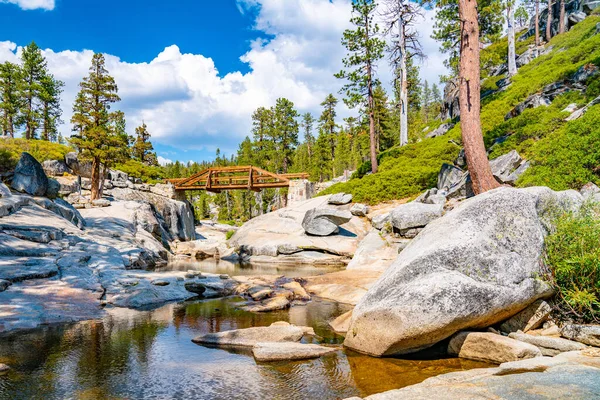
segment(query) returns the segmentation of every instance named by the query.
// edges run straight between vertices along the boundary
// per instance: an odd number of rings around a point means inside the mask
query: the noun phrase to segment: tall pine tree
[[[128,151],[128,137],[118,131],[115,123],[119,114],[110,111],[111,104],[120,101],[117,84],[112,76],[110,76],[105,66],[105,59],[103,55],[97,53],[93,56],[89,74],[80,84],[80,89],[73,107],[73,115],[71,121],[73,125],[73,131],[77,133],[71,137],[71,142],[80,152],[83,157],[92,160],[91,191],[91,200],[98,199],[101,195],[100,188],[101,172],[101,166],[126,158]]]
[[[342,42],[348,51],[348,56],[342,60],[346,69],[337,73],[336,77],[349,81],[342,90],[346,95],[345,102],[351,109],[360,105],[369,117],[370,156],[372,172],[376,174],[378,167],[376,145],[373,90],[377,84],[375,76],[375,65],[383,56],[385,42],[378,37],[379,27],[374,21],[376,10],[376,2],[372,0],[353,0],[352,5],[352,14],[351,23],[355,26],[354,30],[349,29],[344,32]]]
[[[274,140],[275,144],[276,153],[274,154],[278,160],[277,172],[281,171],[286,174],[292,163],[295,148],[298,144],[299,125],[296,119],[299,115],[293,104],[290,100],[283,98],[278,98],[273,111],[273,131],[272,136]]]
[[[21,80],[21,70],[19,66],[10,62],[6,62],[0,65],[0,114],[2,131],[4,136],[14,137],[18,117],[21,106],[22,100],[20,92],[19,84]]]
[[[42,82],[44,78],[48,76],[47,67],[47,63],[42,54],[40,48],[34,42],[24,47],[21,54],[22,66],[22,93],[23,101],[21,107],[21,124],[26,126],[24,135],[26,139],[32,139],[36,138],[36,130],[39,126],[43,115],[41,98],[44,88]]]
[[[41,139],[49,141],[58,141],[58,126],[64,122],[61,119],[62,111],[60,103],[60,96],[63,92],[64,82],[61,81],[54,78],[53,74],[47,74],[41,78],[41,90],[40,94],[41,110],[42,132]]]
[[[150,140],[151,136],[147,129],[147,125],[143,121],[142,125],[136,128],[135,131],[136,134],[135,141],[132,148],[132,154],[134,158],[143,163],[147,165],[158,165],[156,154],[154,152],[153,146]]]

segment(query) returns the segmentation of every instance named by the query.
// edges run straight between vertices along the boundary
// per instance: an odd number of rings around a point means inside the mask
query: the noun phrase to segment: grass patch
[[[555,231],[546,238],[546,262],[552,271],[557,297],[556,304],[565,316],[575,319],[579,322],[600,322],[600,208],[598,204],[586,204],[579,213],[565,213],[556,217],[555,224]]]

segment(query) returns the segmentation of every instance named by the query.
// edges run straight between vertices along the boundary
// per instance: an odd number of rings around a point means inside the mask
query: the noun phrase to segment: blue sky
[[[65,124],[60,128],[64,135],[69,135],[71,108],[81,78],[86,75],[93,52],[105,52],[109,70],[119,85],[122,101],[117,107],[125,111],[130,133],[143,121],[147,123],[160,160],[198,161],[213,158],[217,148],[228,155],[234,152],[242,139],[250,133],[252,111],[258,107],[272,105],[279,96],[293,100],[300,112],[320,113],[319,104],[328,93],[337,93],[342,84],[332,76],[341,68],[341,60],[345,52],[340,43],[341,33],[349,26],[350,0],[166,0],[0,0],[0,61],[18,62],[19,49],[34,39],[43,50],[52,73],[66,83],[63,104]],[[430,57],[423,66],[420,74],[431,81],[444,72],[436,43],[429,39],[431,24],[428,14],[420,27],[425,48]],[[387,65],[381,65],[379,71],[383,82],[392,80]],[[355,113],[340,105],[339,119]]]

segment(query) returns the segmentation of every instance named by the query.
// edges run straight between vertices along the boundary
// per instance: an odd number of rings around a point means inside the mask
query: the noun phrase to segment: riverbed
[[[191,339],[200,334],[257,326],[267,326],[276,321],[287,321],[293,324],[313,327],[318,336],[308,341],[332,345],[341,344],[344,339],[329,328],[327,322],[349,310],[350,306],[317,298],[302,306],[295,306],[288,310],[262,314],[245,312],[237,308],[244,300],[238,297],[220,299],[199,299],[143,311],[107,307],[107,315],[104,319],[56,327],[47,327],[0,337],[0,362],[10,365],[13,369],[6,375],[0,377],[0,398],[21,399],[240,399],[256,398],[317,399],[323,400],[368,395],[417,383],[429,377],[453,371],[488,366],[484,364],[457,358],[429,360],[378,359],[342,350],[316,360],[296,362],[257,363],[248,351],[211,348],[193,344]],[[264,267],[252,267],[249,271],[265,273]],[[208,264],[196,265],[207,272]]]

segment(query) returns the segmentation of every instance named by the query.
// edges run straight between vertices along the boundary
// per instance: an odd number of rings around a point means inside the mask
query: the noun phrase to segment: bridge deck
[[[251,190],[258,191],[269,188],[282,188],[289,187],[290,180],[295,179],[308,179],[308,173],[278,174],[272,173],[257,167],[251,166],[232,166],[230,167],[218,167],[206,169],[188,178],[171,179],[166,180],[174,185],[176,190],[205,190],[218,193],[223,190]]]

